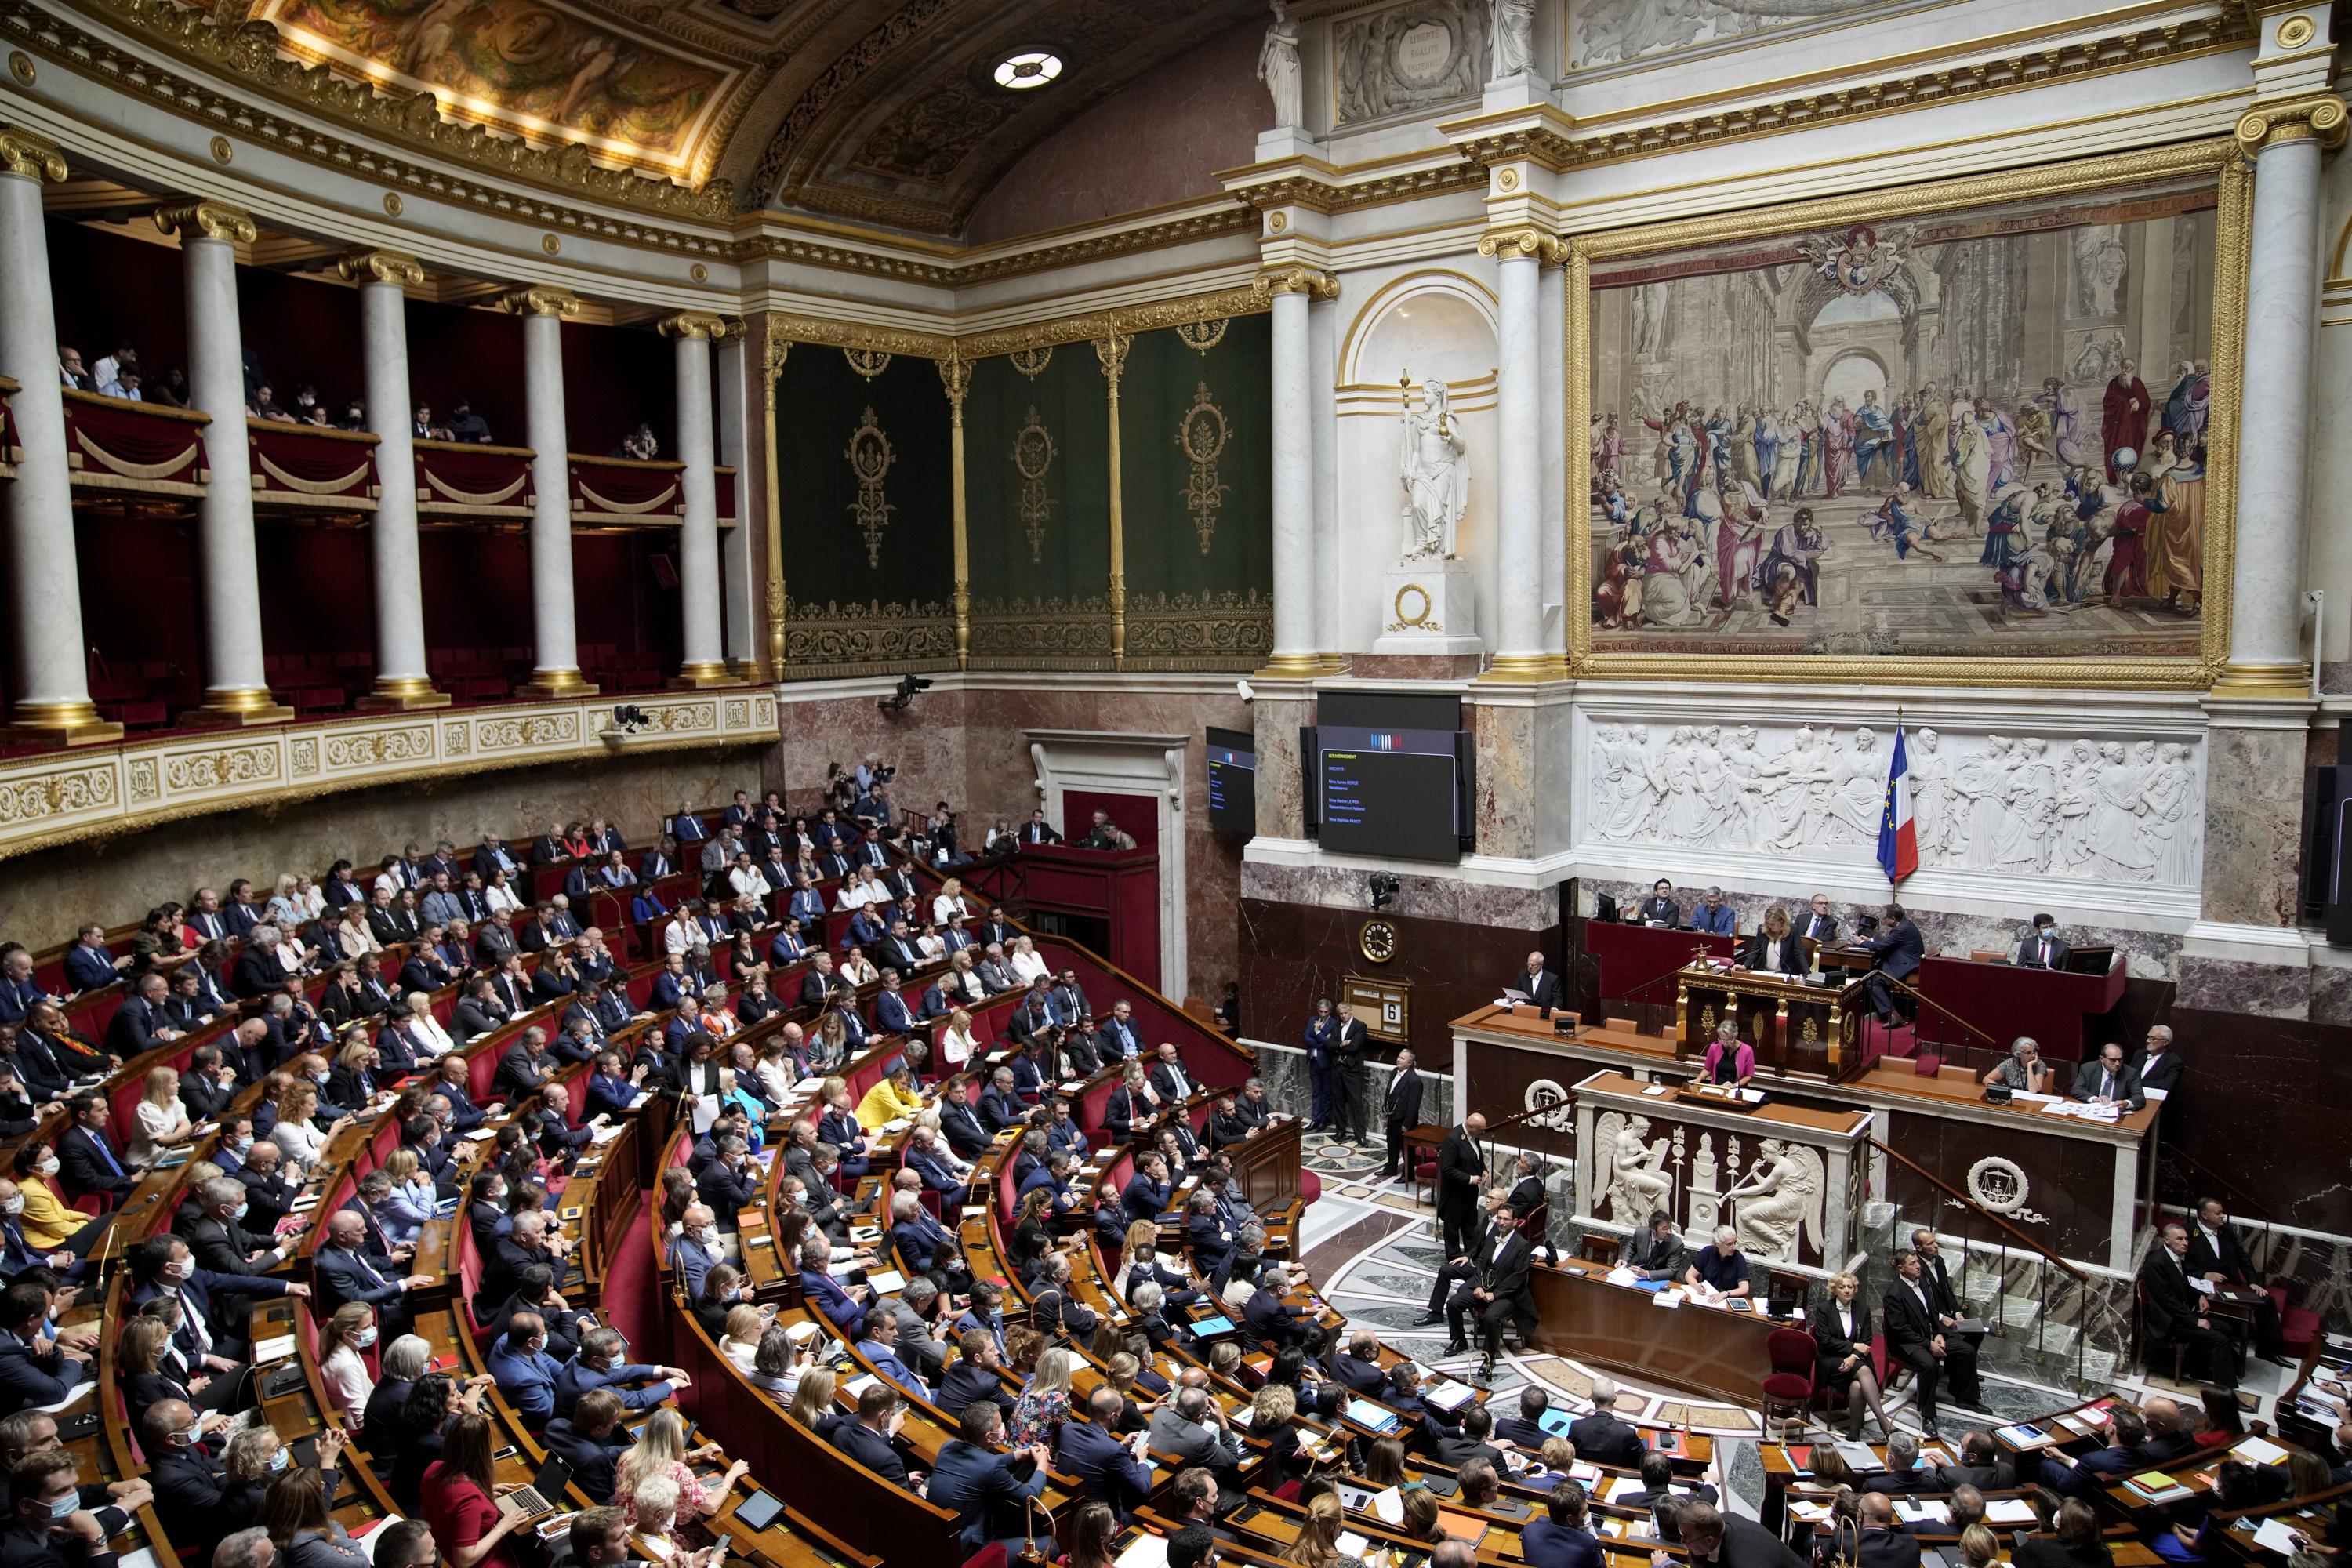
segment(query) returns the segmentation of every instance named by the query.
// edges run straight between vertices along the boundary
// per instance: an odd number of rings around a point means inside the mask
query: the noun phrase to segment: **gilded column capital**
[[[2234,132],[2242,151],[2252,156],[2270,145],[2294,140],[2310,139],[2318,141],[2327,150],[2343,146],[2352,124],[2344,99],[2329,93],[2257,108],[2241,117]]]
[[[68,178],[68,168],[58,143],[29,131],[11,126],[0,126],[0,171],[37,182],[62,183]]]
[[[248,211],[225,203],[199,198],[157,207],[152,217],[157,227],[165,234],[179,233],[184,239],[206,238],[232,243],[251,244],[258,238],[258,226]]]
[[[1477,244],[1478,255],[1489,258],[1533,258],[1544,267],[1565,265],[1570,255],[1569,243],[1531,226],[1515,227],[1491,230],[1483,235]]]
[[[725,318],[713,313],[688,310],[677,312],[658,322],[658,330],[666,337],[709,340],[717,340],[728,335],[729,326]]]
[[[405,289],[423,285],[427,276],[421,261],[415,256],[392,249],[362,247],[346,252],[337,262],[338,272],[348,281],[392,284]]]
[[[499,296],[497,302],[499,309],[517,314],[570,319],[578,315],[582,308],[580,299],[569,289],[545,285],[521,285],[509,289]]]
[[[1254,282],[1253,290],[1262,296],[1296,292],[1307,295],[1310,300],[1332,300],[1339,298],[1340,290],[1339,279],[1331,274],[1318,268],[1295,266],[1262,272]]]
[[[780,374],[788,360],[793,345],[792,340],[782,337],[774,331],[772,323],[765,342],[763,356],[763,366],[767,379],[772,382]]]

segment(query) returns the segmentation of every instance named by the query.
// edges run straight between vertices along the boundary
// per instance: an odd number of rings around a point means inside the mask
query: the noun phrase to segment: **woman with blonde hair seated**
[[[425,1225],[436,1216],[438,1202],[435,1183],[424,1173],[415,1151],[404,1146],[393,1151],[380,1167],[392,1182],[389,1192],[372,1210],[393,1246],[415,1241]]]
[[[719,1482],[708,1488],[694,1475],[690,1462],[722,1458],[723,1451],[714,1443],[689,1451],[686,1447],[684,1420],[675,1408],[661,1407],[642,1426],[636,1444],[621,1459],[616,1473],[614,1500],[616,1504],[635,1496],[644,1481],[665,1477],[675,1484],[677,1493],[676,1507],[680,1512],[697,1517],[713,1510],[726,1498],[734,1482],[748,1472],[748,1463],[736,1459]]]
[[[1338,1493],[1328,1491],[1320,1493],[1308,1502],[1297,1539],[1282,1552],[1282,1560],[1308,1568],[1332,1568],[1342,1554],[1338,1542],[1346,1522]]]
[[[1024,934],[1016,938],[1009,957],[1012,969],[1016,979],[1024,986],[1034,984],[1038,978],[1051,978],[1050,965],[1035,952],[1033,939]]]
[[[890,1064],[890,1071],[869,1090],[859,1104],[856,1114],[861,1125],[870,1131],[902,1119],[910,1120],[923,1110],[923,1099],[914,1084],[914,1070],[902,1055]]]
[[[345,905],[331,933],[339,954],[345,959],[355,960],[366,953],[380,953],[383,947],[369,926],[365,917],[367,906],[359,902]]]
[[[975,1037],[971,1015],[965,1007],[958,1006],[951,1010],[940,1037],[940,1063],[947,1073],[961,1072],[968,1062],[982,1053],[983,1047]]]
[[[838,1374],[833,1368],[820,1364],[808,1367],[800,1373],[797,1386],[790,1398],[789,1414],[792,1418],[813,1431],[828,1416],[835,1414]]]
[[[434,1014],[431,996],[425,992],[411,992],[405,997],[408,1035],[426,1055],[436,1059],[455,1047],[454,1039]]]
[[[125,1152],[127,1163],[152,1167],[159,1162],[164,1149],[184,1143],[192,1134],[192,1124],[179,1096],[180,1075],[175,1068],[161,1064],[149,1071],[135,1112],[135,1128]]]
[[[338,1308],[318,1330],[317,1342],[320,1378],[332,1405],[342,1414],[345,1427],[357,1432],[363,1426],[365,1409],[375,1382],[362,1353],[376,1342],[378,1329],[373,1308],[355,1301]]]

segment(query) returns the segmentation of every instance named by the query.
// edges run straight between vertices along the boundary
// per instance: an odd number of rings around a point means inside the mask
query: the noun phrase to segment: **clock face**
[[[1392,923],[1384,920],[1371,920],[1360,928],[1359,939],[1360,950],[1366,959],[1374,963],[1387,963],[1394,957],[1399,946],[1399,932]]]

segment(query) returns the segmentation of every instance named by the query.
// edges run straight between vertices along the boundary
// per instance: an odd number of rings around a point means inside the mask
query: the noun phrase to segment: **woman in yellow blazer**
[[[901,1118],[911,1118],[921,1111],[924,1102],[915,1087],[913,1070],[901,1057],[892,1071],[869,1090],[859,1104],[856,1113],[860,1125],[870,1131]]]

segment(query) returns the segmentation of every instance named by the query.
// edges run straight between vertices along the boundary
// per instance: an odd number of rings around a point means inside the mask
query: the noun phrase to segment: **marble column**
[[[424,268],[415,257],[384,248],[347,253],[338,263],[342,276],[359,286],[368,428],[376,435],[377,508],[370,526],[376,652],[373,689],[358,703],[363,709],[411,710],[446,707],[450,698],[433,688],[426,667],[418,540],[418,519],[405,325],[405,289],[424,282]]]
[[[782,567],[781,513],[782,502],[776,435],[778,382],[792,344],[778,335],[772,315],[766,322],[761,374],[761,401],[764,498],[762,509],[765,563],[765,614],[769,651],[768,679],[782,680],[787,662],[787,600]],[[968,563],[960,565],[967,587],[963,606],[968,613]],[[968,637],[968,617],[958,622]]]
[[[718,316],[689,310],[663,320],[660,330],[673,340],[675,352],[677,457],[682,465],[684,508],[679,550],[684,640],[683,663],[670,684],[683,689],[732,684],[735,679],[724,662],[719,557],[713,467],[714,418],[711,388],[711,344],[726,333],[726,322]]]
[[[2253,110],[2240,121],[2237,139],[2256,160],[2246,282],[2242,408],[2307,409],[2318,305],[2319,183],[2322,146],[2341,143],[2347,129],[2343,101],[2328,98]],[[2308,698],[2310,677],[2301,631],[2309,458],[2309,420],[2298,417],[2243,420],[2239,432],[2236,539],[2232,569],[2229,662],[2213,689],[2224,698]]]
[[[253,495],[247,477],[250,461],[242,363],[242,333],[236,288],[236,245],[254,243],[258,229],[248,213],[225,204],[195,200],[162,208],[153,215],[158,228],[181,236],[186,312],[188,374],[192,406],[210,416],[205,437],[213,478],[199,508],[199,542],[206,678],[205,701],[182,721],[193,725],[278,722],[294,717],[268,689],[261,628]]]
[[[0,489],[8,513],[5,539],[15,687],[11,712],[11,738],[68,745],[119,739],[121,727],[102,721],[89,695],[65,422],[41,194],[43,183],[65,181],[68,165],[56,143],[30,132],[0,125],[0,374],[19,384],[8,401],[23,455],[15,479]]]
[[[578,661],[568,441],[561,327],[582,309],[577,296],[561,288],[532,286],[511,289],[499,303],[522,318],[527,440],[532,450],[533,510],[530,531],[534,673],[517,695],[541,698],[587,697],[599,689],[584,681]]]
[[[1564,660],[1546,647],[1543,620],[1548,561],[1558,558],[1557,547],[1545,538],[1542,409],[1544,400],[1540,289],[1541,270],[1565,258],[1564,243],[1531,227],[1488,234],[1479,241],[1480,254],[1497,259],[1499,301],[1496,448],[1493,464],[1496,478],[1497,547],[1506,585],[1497,611],[1488,679],[1516,680],[1551,679],[1565,674]]]
[[[1273,647],[1265,672],[1270,675],[1310,676],[1336,670],[1339,661],[1317,647],[1315,607],[1327,587],[1317,581],[1313,470],[1313,392],[1309,310],[1312,300],[1337,298],[1338,283],[1330,275],[1305,268],[1292,268],[1263,276],[1259,285],[1272,295],[1272,365],[1274,603]]]
[[[752,479],[749,462],[749,421],[747,416],[747,336],[743,331],[730,331],[716,345],[718,463],[734,471],[734,527],[722,536],[724,645],[730,670],[740,680],[757,679],[758,665],[754,648],[754,605],[750,497]]]

